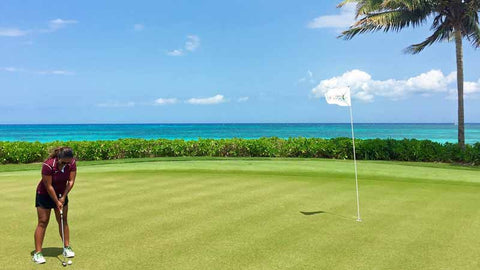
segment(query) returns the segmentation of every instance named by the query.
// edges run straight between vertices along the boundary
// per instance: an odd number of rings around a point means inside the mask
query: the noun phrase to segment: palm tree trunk
[[[458,143],[461,148],[465,149],[464,121],[464,85],[463,62],[463,57],[462,38],[461,31],[456,29],[455,32],[456,57],[457,69],[457,79],[458,101]]]

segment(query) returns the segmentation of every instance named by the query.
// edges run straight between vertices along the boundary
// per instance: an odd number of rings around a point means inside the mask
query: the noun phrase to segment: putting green
[[[155,159],[91,162],[80,162],[77,181],[70,198],[71,243],[77,255],[69,269],[348,269],[480,269],[480,169],[439,164],[360,161],[358,165],[362,222],[355,222],[356,209],[353,161],[301,159],[218,159],[196,158],[159,158]],[[34,266],[29,256],[33,249],[33,234],[36,224],[36,211],[34,207],[35,188],[40,178],[40,164],[0,166],[0,216],[0,269],[50,269],[61,268],[61,263],[56,257],[60,252],[61,243],[55,220],[51,219],[44,244],[47,264]]]

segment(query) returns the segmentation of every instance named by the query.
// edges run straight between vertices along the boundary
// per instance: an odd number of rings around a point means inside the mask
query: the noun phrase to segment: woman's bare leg
[[[44,238],[47,226],[48,226],[51,210],[40,207],[37,207],[38,223],[35,232],[34,236],[35,246],[35,252],[41,252]]]

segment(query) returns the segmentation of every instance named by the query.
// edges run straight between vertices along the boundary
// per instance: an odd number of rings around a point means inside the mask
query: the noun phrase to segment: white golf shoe
[[[34,262],[38,264],[42,264],[46,262],[46,261],[42,253],[41,252],[38,252],[34,253],[34,254],[32,258],[33,262]]]
[[[75,254],[70,246],[68,246],[64,248],[63,252],[63,256],[67,258],[72,258],[76,255]]]

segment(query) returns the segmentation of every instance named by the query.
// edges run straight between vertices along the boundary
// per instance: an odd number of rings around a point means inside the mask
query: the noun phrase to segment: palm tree
[[[417,54],[427,47],[437,42],[455,40],[456,52],[457,76],[458,102],[458,144],[463,150],[465,146],[464,123],[464,104],[463,87],[464,83],[463,64],[463,48],[462,42],[464,38],[470,41],[475,48],[480,47],[480,29],[479,24],[480,0],[345,0],[338,5],[340,7],[348,3],[356,3],[356,16],[357,21],[347,30],[342,33],[341,37],[348,40],[359,34],[383,30],[384,32],[393,31],[397,32],[407,27],[411,26],[415,28],[431,21],[431,28],[433,34],[420,43],[412,45],[404,50],[408,53]]]

